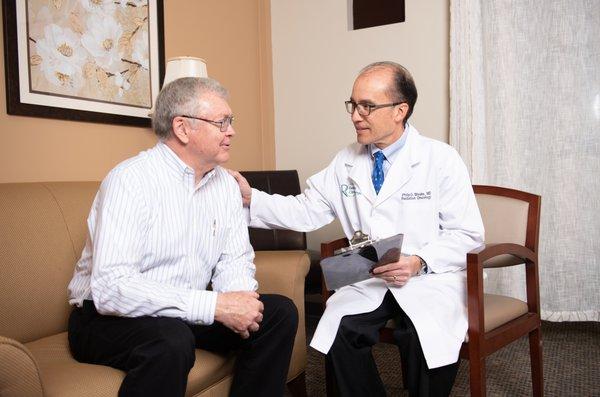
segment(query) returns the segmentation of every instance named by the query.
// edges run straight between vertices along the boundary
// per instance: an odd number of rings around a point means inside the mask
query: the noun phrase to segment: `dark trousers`
[[[375,362],[372,355],[372,346],[379,341],[379,330],[392,318],[396,320],[397,327],[394,331],[394,340],[400,351],[402,364],[405,369],[405,383],[411,397],[440,397],[449,395],[457,373],[459,362],[442,367],[433,369],[428,368],[414,325],[395,300],[392,294],[388,290],[380,307],[369,313],[346,316],[342,318],[335,340],[326,358],[326,363],[329,373],[333,373],[335,378],[334,387],[341,396],[386,396],[385,388],[379,376]]]
[[[178,319],[163,317],[144,317],[130,318],[100,315],[91,301],[84,301],[83,308],[74,308],[69,319],[69,344],[74,358],[81,362],[110,366],[127,372],[119,391],[119,396],[184,396],[189,372],[194,365],[196,348],[222,353],[234,350],[238,351],[234,376],[230,396],[283,396],[291,354],[298,323],[297,309],[291,299],[278,295],[261,295],[260,299],[264,304],[263,318],[259,331],[250,334],[250,338],[245,340],[218,322],[209,326],[190,325]]]

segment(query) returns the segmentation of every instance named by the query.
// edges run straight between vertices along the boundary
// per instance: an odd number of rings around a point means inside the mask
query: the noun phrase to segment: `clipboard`
[[[398,234],[384,239],[372,240],[360,232],[356,232],[349,247],[335,251],[334,256],[322,259],[320,262],[325,283],[328,290],[333,290],[368,279],[372,277],[372,269],[379,266],[398,261],[400,257],[403,238],[403,234]],[[357,236],[361,238],[360,242],[353,244],[356,240]]]

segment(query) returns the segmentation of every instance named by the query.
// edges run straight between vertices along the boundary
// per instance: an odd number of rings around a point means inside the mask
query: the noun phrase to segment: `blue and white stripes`
[[[213,323],[217,292],[248,290],[256,290],[257,284],[254,278],[253,251],[250,245],[238,185],[226,171],[219,167],[206,174],[196,187],[194,180],[194,171],[184,163],[162,142],[152,148],[122,163],[112,170],[103,182],[93,204],[88,220],[89,237],[69,287],[69,303],[80,305],[84,299],[93,299],[99,313],[131,317],[146,316],[178,317],[190,323],[209,324]],[[206,291],[207,284],[212,281],[212,291]]]

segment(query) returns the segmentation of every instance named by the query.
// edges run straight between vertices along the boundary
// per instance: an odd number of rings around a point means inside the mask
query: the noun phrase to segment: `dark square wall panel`
[[[352,0],[353,14],[353,30],[390,24],[404,22],[405,20],[405,4],[404,0]]]

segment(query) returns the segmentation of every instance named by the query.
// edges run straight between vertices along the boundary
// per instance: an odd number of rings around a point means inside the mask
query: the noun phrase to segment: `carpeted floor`
[[[577,397],[585,397],[600,396],[600,323],[587,322],[573,323],[554,323],[544,322],[542,328],[544,367],[544,396]],[[488,396],[498,396],[515,397],[532,395],[529,361],[529,351],[527,338],[523,338],[511,345],[495,353],[487,359],[487,388]],[[402,384],[399,355],[394,345],[377,344],[373,351],[383,381],[390,396],[409,396],[402,388]],[[306,373],[308,396],[325,396],[324,356],[312,348],[308,348],[308,361]],[[459,371],[451,396],[469,396],[469,362],[462,360]],[[310,316],[307,319],[307,335],[309,342],[316,326],[317,318]]]

